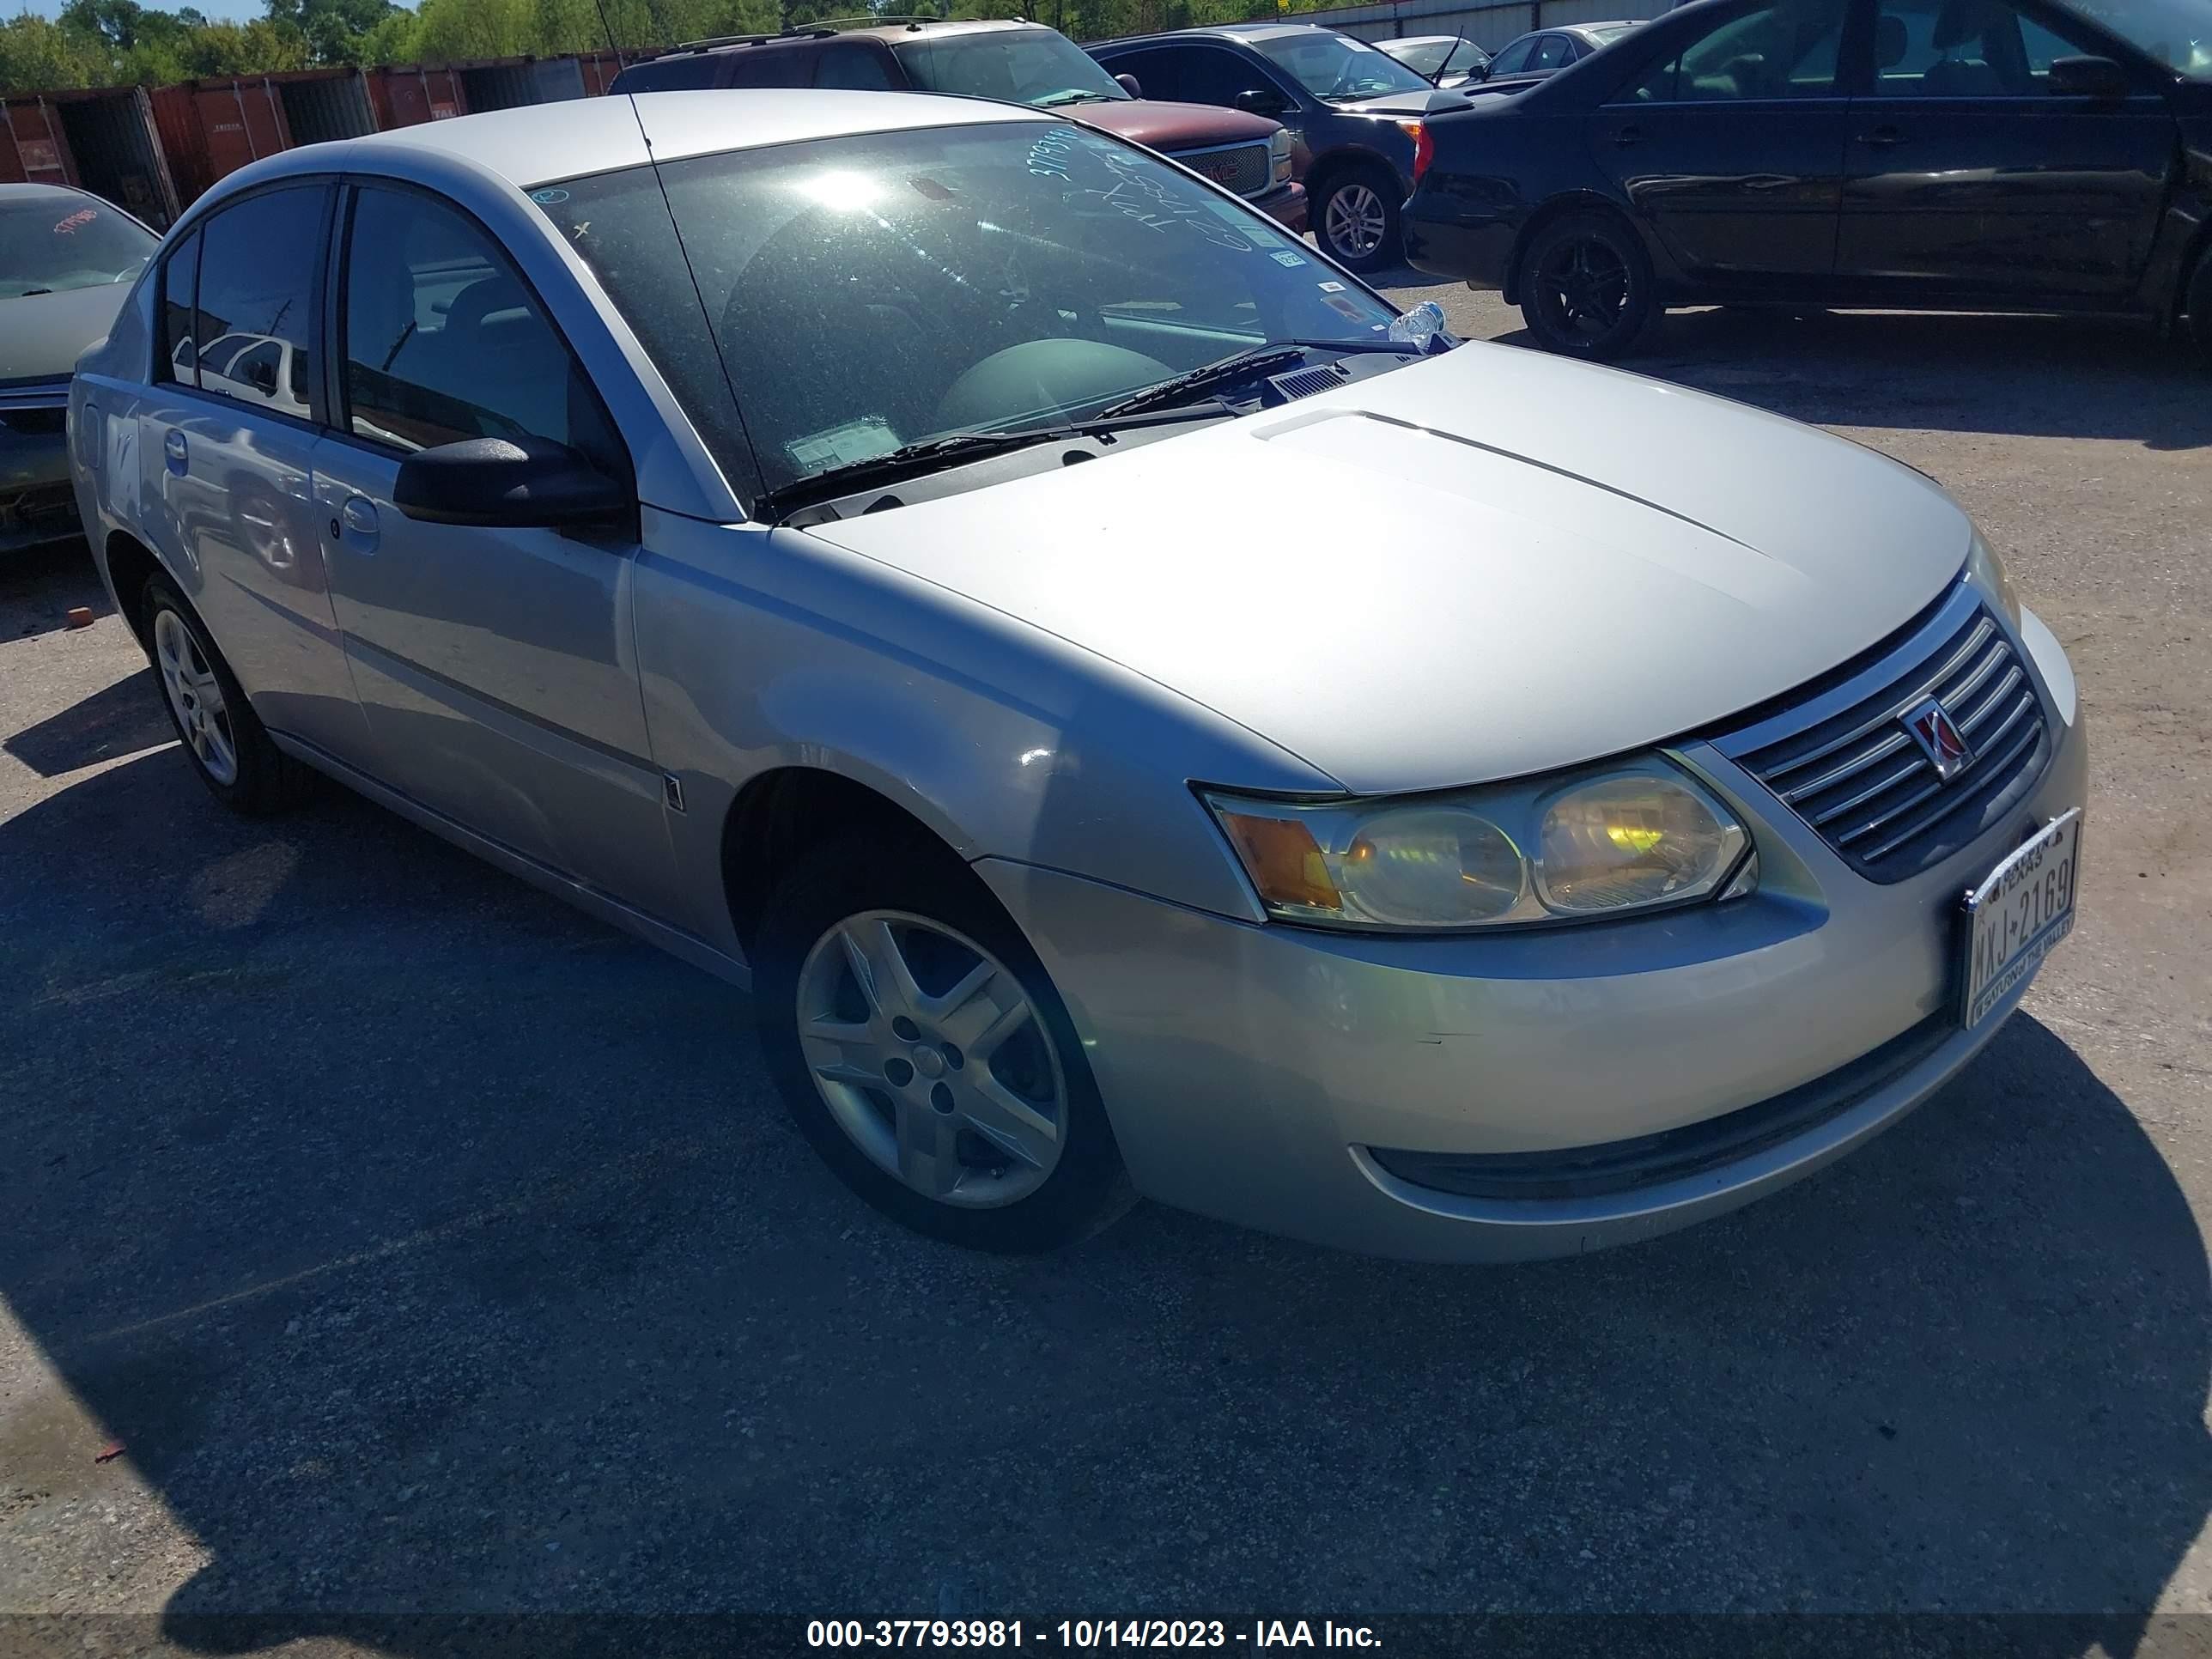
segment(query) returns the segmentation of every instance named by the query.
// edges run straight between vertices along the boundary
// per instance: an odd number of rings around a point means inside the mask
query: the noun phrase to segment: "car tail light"
[[[1415,144],[1412,175],[1414,185],[1418,187],[1434,158],[1434,146],[1431,133],[1425,123],[1408,123]]]

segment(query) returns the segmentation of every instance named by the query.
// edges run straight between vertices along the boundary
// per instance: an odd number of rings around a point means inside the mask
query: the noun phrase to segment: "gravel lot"
[[[2212,380],[2143,331],[2027,319],[1710,313],[1673,317],[1635,367],[1832,427],[1934,473],[1973,511],[2078,668],[2094,741],[2083,924],[1984,1060],[1906,1124],[1806,1185],[1692,1233],[1588,1260],[1489,1271],[1419,1268],[1326,1254],[1146,1206],[1072,1255],[1020,1262],[963,1256],[881,1224],[832,1182],[784,1123],[730,994],[338,791],[274,826],[231,820],[191,778],[120,620],[66,630],[67,607],[102,603],[81,549],[0,570],[0,1612],[137,1614],[118,1623],[0,1625],[0,1645],[194,1641],[192,1615],[252,1611],[318,1649],[369,1641],[363,1614],[591,1609],[1025,1615],[1247,1610],[1314,1617],[1413,1610],[2021,1610],[2091,1613],[2104,1651],[2134,1650],[2150,1613],[2211,1611],[2209,1271],[2201,1223],[2212,1208]],[[1471,333],[1517,339],[1518,317],[1490,297],[1405,285]],[[2051,1626],[2046,1649],[2082,1651],[2081,1626]]]

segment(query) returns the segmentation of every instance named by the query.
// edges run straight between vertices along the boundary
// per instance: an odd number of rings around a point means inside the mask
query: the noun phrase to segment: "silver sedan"
[[[1082,1236],[1139,1194],[1255,1226],[1403,1257],[1474,1260],[1574,1252],[1662,1231],[1770,1192],[1895,1122],[1984,1047],[2072,920],[2087,752],[2069,665],[1958,507],[1929,479],[1849,442],[1678,387],[1439,334],[1200,178],[1082,125],[977,100],[766,91],[653,94],[507,112],[288,152],[229,176],[173,230],[71,394],[75,484],[117,605],[138,629],[201,781],[241,812],[276,811],[319,773],[749,990],[766,1051],[799,1129],[860,1195],[919,1230],[989,1249],[1039,1249]]]

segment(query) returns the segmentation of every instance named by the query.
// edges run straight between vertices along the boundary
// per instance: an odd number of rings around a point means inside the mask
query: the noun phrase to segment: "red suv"
[[[622,71],[610,88],[611,94],[714,88],[816,88],[852,90],[918,91],[975,96],[1063,111],[1075,119],[1165,155],[1235,192],[1296,234],[1307,225],[1306,192],[1294,177],[1295,136],[1273,119],[1214,106],[1140,100],[1069,40],[1048,26],[1018,21],[944,21],[918,19],[865,27],[811,26],[776,34],[731,37],[692,43]]]

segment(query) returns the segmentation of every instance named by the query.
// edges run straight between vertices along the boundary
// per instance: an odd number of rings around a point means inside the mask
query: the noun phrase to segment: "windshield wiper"
[[[1332,351],[1349,354],[1382,351],[1409,356],[1420,355],[1420,347],[1409,342],[1376,339],[1346,341],[1293,339],[1270,342],[1200,367],[1158,384],[1102,411],[1105,418],[1114,418],[1176,404],[1194,393],[1259,375],[1277,368],[1303,362],[1311,351]]]
[[[1055,93],[1042,99],[1031,100],[1031,107],[1053,108],[1085,101],[1120,101],[1108,94],[1087,89],[1070,89],[1064,92]]]
[[[825,469],[763,494],[755,501],[752,517],[768,521],[779,520],[799,507],[1049,442],[1109,433],[1120,428],[1185,419],[1212,418],[1228,411],[1200,408],[1154,414],[1138,421],[1121,418],[1114,411],[1078,421],[995,431],[958,432],[902,446],[884,453]]]

